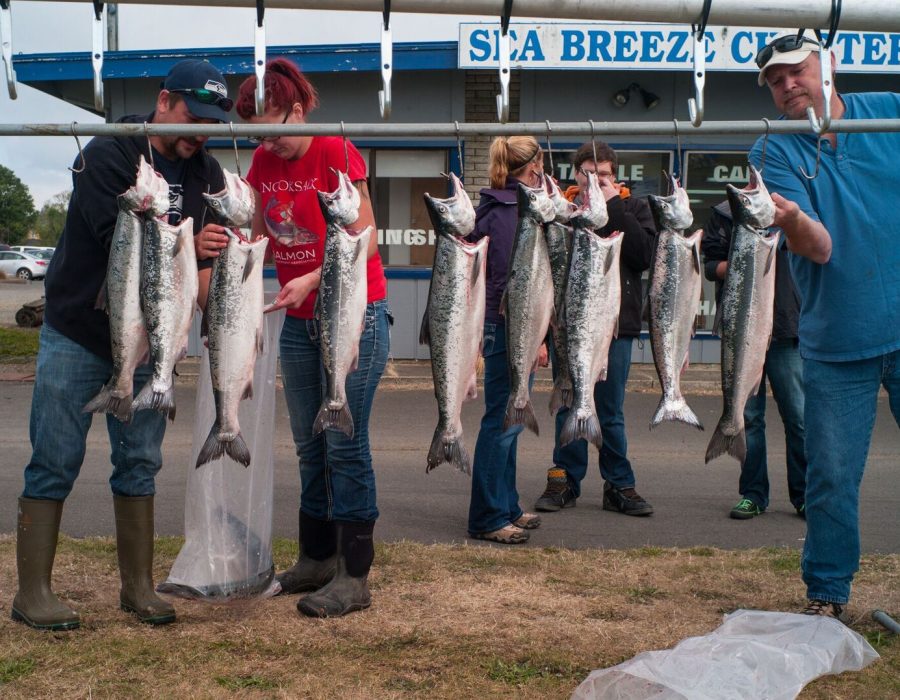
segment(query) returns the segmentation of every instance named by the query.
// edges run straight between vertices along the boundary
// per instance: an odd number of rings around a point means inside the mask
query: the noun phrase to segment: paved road
[[[545,516],[543,526],[533,534],[530,546],[598,547],[621,548],[646,545],[679,546],[706,545],[729,548],[802,545],[805,524],[794,513],[785,493],[783,432],[774,403],[769,406],[769,436],[773,503],[765,515],[750,521],[733,521],[726,514],[737,499],[738,465],[728,457],[704,466],[703,458],[709,434],[678,425],[665,425],[651,432],[645,428],[658,399],[654,393],[628,393],[626,404],[631,453],[640,491],[656,508],[651,518],[633,518],[601,510],[602,482],[595,467],[589,473],[576,508]],[[375,401],[372,429],[381,514],[377,530],[379,540],[406,539],[425,542],[462,542],[465,537],[470,480],[445,465],[426,475],[423,462],[436,420],[434,398],[428,389],[381,389]],[[862,493],[862,544],[865,552],[900,553],[900,529],[896,526],[900,505],[900,433],[882,397]],[[21,470],[29,458],[28,419],[32,386],[27,382],[0,382],[0,455],[0,494],[0,532],[14,531],[16,495],[22,491]],[[84,467],[63,515],[63,530],[74,537],[113,534],[112,506],[108,488],[108,443],[103,422],[97,420],[91,433]],[[158,479],[157,526],[159,534],[182,534],[184,495],[193,428],[194,388],[184,385],[178,389],[178,420],[168,431],[164,445],[166,463]],[[277,536],[295,537],[299,485],[283,399],[279,394],[276,415],[275,532]],[[543,489],[551,448],[551,422],[548,414],[539,416],[543,437],[526,434],[519,440],[519,485],[522,504],[528,508]],[[720,410],[720,397],[693,396],[690,403],[707,426],[714,425]],[[482,403],[478,400],[467,405],[464,417],[467,444],[473,449]],[[549,394],[540,392],[536,404],[545,405]]]

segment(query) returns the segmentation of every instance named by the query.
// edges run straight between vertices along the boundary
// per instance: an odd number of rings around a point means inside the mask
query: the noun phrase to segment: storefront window
[[[632,151],[616,149],[619,162],[617,180],[630,188],[632,196],[643,196],[664,193],[666,186],[662,172],[671,170],[672,153],[668,151]],[[575,171],[571,161],[575,149],[559,150],[553,149],[553,175],[563,188],[575,184]],[[550,158],[545,148],[544,157],[545,172],[550,172]]]

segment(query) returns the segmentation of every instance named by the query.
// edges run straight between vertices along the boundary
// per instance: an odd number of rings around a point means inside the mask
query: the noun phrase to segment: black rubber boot
[[[280,596],[318,590],[327,584],[335,576],[337,557],[337,542],[336,527],[333,521],[318,520],[299,511],[299,544],[300,550],[298,559],[294,566],[275,577],[281,586]]]
[[[354,611],[367,608],[372,604],[367,582],[367,577],[374,558],[374,545],[373,536],[374,522],[336,522],[337,528],[338,549],[336,574],[333,579],[319,591],[300,599],[297,605],[299,611],[305,615],[315,617],[338,617]]]
[[[63,505],[62,501],[19,498],[17,534],[17,563],[19,588],[14,598],[11,613],[11,618],[36,629],[55,631],[73,630],[80,626],[79,614],[60,601],[51,590],[50,584]]]
[[[114,496],[118,559],[122,586],[120,593],[120,603],[122,610],[136,614],[140,621],[148,624],[159,625],[175,622],[176,616],[173,606],[156,595],[152,579],[154,535],[154,496],[131,497]]]

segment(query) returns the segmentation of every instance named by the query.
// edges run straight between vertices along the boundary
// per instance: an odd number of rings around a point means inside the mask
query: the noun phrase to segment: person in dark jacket
[[[73,175],[73,189],[63,233],[49,267],[45,285],[46,303],[30,417],[31,459],[24,471],[24,490],[19,500],[17,540],[18,591],[12,605],[12,618],[37,629],[68,630],[79,627],[79,615],[49,589],[62,509],[82,466],[92,415],[82,410],[111,377],[113,369],[108,316],[95,306],[106,277],[110,248],[118,212],[117,197],[134,185],[140,156],[152,161],[170,185],[169,223],[177,224],[184,216],[192,216],[203,290],[208,287],[209,271],[224,229],[210,220],[202,194],[225,189],[221,166],[203,149],[206,137],[95,137],[74,164],[85,169]],[[110,414],[106,416],[113,468],[110,484],[113,495],[121,582],[120,606],[149,624],[164,624],[176,619],[173,607],[155,595],[152,578],[155,476],[162,464],[161,445],[165,430],[165,417],[156,411],[139,411],[129,423],[122,423]],[[157,97],[156,110],[148,116],[125,117],[123,122],[163,124],[217,123],[227,121],[232,104],[222,74],[208,62],[192,59],[177,63],[168,74]],[[149,379],[152,369],[146,364],[135,372],[135,393]]]
[[[505,322],[500,313],[500,302],[507,283],[518,218],[517,189],[519,183],[534,187],[543,184],[543,154],[536,140],[529,136],[497,137],[491,144],[489,174],[492,188],[481,189],[474,230],[469,239],[476,241],[486,236],[490,238],[487,261],[486,304],[483,343],[485,413],[482,419],[474,455],[468,530],[471,537],[506,544],[518,544],[529,540],[529,531],[539,526],[541,517],[523,511],[519,505],[516,484],[516,458],[517,438],[524,426],[515,425],[504,431],[503,422],[510,393],[510,384],[507,361]],[[547,365],[546,346],[542,346],[537,364]]]
[[[630,368],[633,340],[640,334],[643,303],[641,274],[649,268],[655,244],[656,230],[649,204],[644,198],[632,197],[625,187],[616,182],[618,160],[615,151],[604,142],[583,144],[573,155],[577,187],[570,187],[565,195],[580,204],[580,190],[587,185],[587,173],[596,173],[606,199],[609,221],[599,233],[604,236],[618,230],[624,233],[620,260],[621,298],[618,332],[609,349],[607,378],[595,385],[594,395],[602,436],[599,466],[604,483],[603,509],[641,517],[652,514],[654,508],[635,491],[635,476],[628,457],[623,408],[626,384]],[[535,504],[536,510],[552,512],[575,506],[588,465],[588,443],[582,439],[560,448],[558,439],[569,410],[564,408],[556,414],[556,439],[553,454],[553,466],[549,469],[546,488]]]
[[[741,468],[739,483],[740,500],[729,512],[734,519],[750,519],[764,512],[769,505],[769,488],[765,429],[766,383],[767,378],[784,424],[789,498],[799,516],[805,517],[806,459],[804,445],[805,438],[804,417],[804,392],[798,330],[800,301],[790,270],[787,250],[783,239],[777,249],[773,330],[771,343],[767,352],[762,379],[757,394],[748,399],[744,412],[747,453]],[[733,226],[730,205],[726,201],[714,206],[701,243],[704,256],[704,271],[706,278],[716,282],[717,304],[720,299],[726,270]]]

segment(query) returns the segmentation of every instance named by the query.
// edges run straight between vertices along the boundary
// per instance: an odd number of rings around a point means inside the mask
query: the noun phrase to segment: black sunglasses
[[[169,92],[176,93],[189,94],[202,104],[211,105],[215,105],[227,112],[231,110],[234,104],[233,100],[223,96],[213,90],[199,89],[170,89]]]
[[[767,64],[775,52],[784,53],[796,50],[806,43],[818,46],[818,42],[803,36],[792,35],[780,37],[771,42],[760,50],[755,57],[755,63],[760,69]]]
[[[277,140],[281,136],[267,136],[259,137],[255,136],[251,136],[246,139],[251,143],[258,145],[267,142],[273,142]],[[286,124],[288,117],[292,114],[293,110],[288,110],[283,119],[281,125]]]

